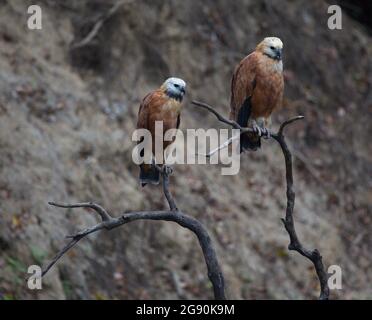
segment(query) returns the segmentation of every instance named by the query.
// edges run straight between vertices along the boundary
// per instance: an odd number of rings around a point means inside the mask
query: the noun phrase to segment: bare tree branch
[[[236,129],[244,130],[237,122],[228,119],[219,113],[211,106],[205,103],[197,101],[192,101],[192,105],[193,104],[199,107],[203,108],[212,113],[216,116],[219,121],[229,125]],[[253,129],[247,128],[246,127],[247,131],[244,132],[253,132]]]
[[[169,188],[169,176],[172,172],[172,170],[171,168],[167,166],[163,166],[162,170],[163,186],[163,191],[166,198],[168,202],[170,210],[173,211],[178,211],[178,209],[174,199],[171,194]]]
[[[277,133],[271,133],[269,136],[279,143],[284,156],[285,162],[286,174],[287,190],[286,194],[287,198],[287,205],[285,218],[282,221],[288,234],[289,234],[290,242],[287,249],[296,251],[310,260],[313,264],[318,277],[321,289],[319,299],[326,300],[329,298],[328,275],[322,261],[322,257],[317,249],[309,250],[304,247],[299,240],[294,225],[293,213],[295,202],[295,195],[293,177],[292,155],[285,140],[284,133],[284,129],[289,125],[296,121],[305,118],[302,116],[297,116],[282,123]],[[241,129],[241,134],[245,132],[255,132],[250,128],[243,128],[233,120],[229,120],[216,111],[213,107],[207,104],[195,101],[191,102],[197,106],[201,107],[212,113],[222,122],[228,124],[234,128]]]
[[[282,124],[277,134],[272,136],[279,144],[282,150],[284,156],[286,172],[287,190],[287,205],[285,218],[282,221],[290,237],[290,243],[287,249],[296,251],[310,260],[311,260],[314,265],[320,284],[321,290],[319,299],[326,300],[329,298],[328,275],[322,261],[322,257],[317,249],[309,250],[304,247],[299,240],[294,225],[293,213],[295,202],[295,195],[293,177],[292,155],[288,147],[283,134],[285,127],[291,123],[298,120],[303,119],[303,117],[298,117],[291,119]]]
[[[235,140],[240,137],[241,134],[249,132],[251,133],[255,133],[255,131],[251,128],[244,128],[240,126],[237,122],[229,119],[225,117],[218,112],[211,106],[205,103],[197,101],[192,101],[192,104],[205,109],[215,115],[216,117],[219,121],[229,125],[236,129],[240,129],[240,134],[232,137],[222,144],[215,149],[204,155],[204,156],[209,158],[210,157],[220,150],[223,149],[228,146]]]
[[[110,230],[131,222],[139,220],[171,221],[193,232],[197,237],[202,250],[207,267],[208,275],[213,287],[215,300],[226,300],[224,285],[224,280],[214,247],[207,231],[201,222],[194,218],[185,214],[178,210],[175,202],[169,190],[169,176],[171,172],[167,166],[160,167],[162,168],[157,167],[161,172],[163,179],[163,190],[171,211],[144,211],[123,213],[120,217],[116,218],[111,216],[105,209],[98,205],[93,203],[61,204],[63,203],[49,202],[50,205],[63,208],[91,208],[99,215],[102,221],[96,225],[85,229],[67,237],[72,240],[64,246],[42,271],[43,277],[58,260],[82,239],[90,234],[104,229]]]
[[[227,147],[235,140],[239,139],[241,134],[240,132],[239,134],[234,136],[230,138],[222,144],[216,148],[210,151],[209,153],[205,154],[198,153],[198,155],[201,155],[206,157],[209,158],[211,157],[220,150],[221,150]]]
[[[208,272],[208,276],[213,286],[214,295],[215,299],[223,300],[226,299],[224,285],[224,280],[212,242],[204,226],[196,219],[183,213],[182,211],[178,210],[176,203],[169,189],[169,177],[172,172],[170,168],[166,166],[159,166],[155,165],[160,172],[162,176],[163,191],[170,209],[169,211],[144,211],[124,213],[118,218],[113,217],[102,207],[94,203],[61,204],[61,203],[50,202],[49,204],[57,207],[66,208],[89,208],[94,210],[100,217],[102,221],[96,225],[85,229],[67,237],[72,239],[64,246],[43,270],[42,275],[43,277],[59,259],[82,239],[90,234],[104,229],[111,230],[128,223],[139,220],[158,220],[174,222],[190,230],[197,236],[200,245],[202,249]],[[284,130],[286,126],[298,120],[303,119],[303,115],[284,121],[278,132],[269,136],[278,142],[284,155],[286,171],[287,191],[287,206],[285,218],[282,220],[290,239],[289,250],[295,250],[310,260],[314,265],[321,287],[320,299],[329,299],[328,276],[323,265],[321,255],[317,249],[311,250],[304,248],[297,236],[294,224],[293,215],[295,200],[295,194],[293,185],[292,156],[286,143],[284,136]],[[207,110],[215,115],[219,121],[241,130],[240,134],[247,132],[254,132],[253,128],[248,128],[242,127],[234,121],[226,118],[219,113],[211,106],[201,102],[193,101],[194,104]],[[221,146],[215,152],[229,145],[237,136],[231,138]]]
[[[110,219],[110,215],[108,214],[104,208],[96,204],[90,202],[88,203],[78,203],[74,205],[69,205],[65,207],[63,205],[59,205],[60,207],[65,208],[89,208],[95,210],[100,216],[102,220],[102,221],[106,221]],[[49,202],[50,205],[57,206],[54,202]]]
[[[118,1],[109,9],[107,13],[96,22],[91,30],[82,40],[75,44],[73,44],[71,48],[74,49],[80,48],[85,46],[91,42],[96,36],[106,21],[114,15],[124,4],[128,4],[134,2],[134,0],[120,0],[122,1]]]
[[[304,116],[300,115],[301,116],[297,116],[293,118],[289,119],[285,121],[281,124],[277,135],[283,137],[283,134],[285,127],[294,122],[298,120],[300,120],[304,119]]]

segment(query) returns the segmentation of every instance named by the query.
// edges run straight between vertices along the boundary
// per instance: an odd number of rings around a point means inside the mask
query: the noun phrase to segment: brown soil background
[[[331,299],[372,299],[371,236],[371,162],[372,52],[371,37],[361,24],[344,14],[342,31],[327,29],[327,3],[323,1],[251,1],[235,0],[175,1],[145,0],[125,5],[105,23],[89,46],[72,50],[72,45],[83,38],[101,15],[112,7],[112,1],[38,1],[43,9],[43,30],[29,31],[26,26],[28,1],[0,0],[0,299],[144,299],[213,298],[201,251],[194,235],[172,223],[136,222],[110,232],[102,232],[84,240],[58,263],[44,279],[43,290],[35,292],[27,289],[25,282],[27,265],[46,263],[63,244],[65,235],[96,222],[96,217],[89,211],[56,209],[47,205],[47,201],[96,201],[115,215],[125,211],[162,208],[166,205],[158,187],[140,188],[137,180],[138,170],[131,160],[132,143],[131,139],[141,98],[170,75],[182,77],[188,82],[188,96],[182,116],[181,128],[222,127],[213,116],[192,106],[189,101],[196,99],[210,103],[227,115],[230,80],[235,65],[265,36],[275,35],[283,39],[286,87],[284,108],[273,117],[274,126],[292,115],[303,114],[307,119],[292,126],[287,134],[295,159],[295,186],[297,194],[295,216],[299,237],[310,248],[319,248],[326,266],[340,264],[343,272],[343,290],[331,291]],[[280,221],[285,209],[284,165],[281,153],[275,142],[267,141],[259,152],[244,155],[239,176],[221,176],[219,165],[176,165],[171,187],[181,209],[204,223],[212,236],[225,276],[228,297],[238,299],[293,299],[316,298],[320,289],[312,265],[298,254],[287,250],[288,237]]]

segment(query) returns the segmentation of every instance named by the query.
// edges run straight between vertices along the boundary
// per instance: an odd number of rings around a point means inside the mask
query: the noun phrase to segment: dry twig
[[[134,2],[134,0],[123,0],[116,2],[108,11],[105,15],[104,15],[96,22],[91,30],[82,40],[75,44],[73,44],[71,48],[74,49],[80,48],[85,46],[89,44],[96,36],[106,21],[112,17],[124,4],[128,4]]]

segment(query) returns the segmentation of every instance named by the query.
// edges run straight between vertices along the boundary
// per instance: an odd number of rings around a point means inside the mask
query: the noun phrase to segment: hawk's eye
[[[270,46],[271,51],[272,50],[275,50],[275,47],[274,46]]]
[[[178,84],[174,84],[175,88],[179,88],[179,85]]]

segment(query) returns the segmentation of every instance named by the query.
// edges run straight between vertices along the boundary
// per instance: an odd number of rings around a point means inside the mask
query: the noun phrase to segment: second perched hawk
[[[170,129],[178,129],[180,122],[180,114],[182,105],[182,101],[185,94],[186,84],[182,79],[176,78],[169,78],[164,82],[160,88],[146,95],[140,106],[138,116],[137,129],[146,129],[150,131],[152,138],[152,154],[155,155],[155,143],[156,139],[155,124],[156,121],[161,121],[163,124],[163,132],[159,132],[161,140],[164,138],[164,134]],[[155,167],[150,164],[140,164],[140,181],[143,187],[148,183],[155,184],[159,184],[159,172]],[[163,151],[171,144],[175,141],[163,141]]]
[[[260,138],[261,134],[269,134],[266,128],[270,123],[270,116],[273,111],[282,105],[284,86],[282,56],[283,43],[279,38],[273,37],[268,37],[258,44],[255,50],[241,61],[234,73],[231,84],[230,119],[237,121],[243,127],[252,127],[257,134],[246,133],[241,136],[240,144],[241,152],[244,150],[257,150],[261,145]]]

